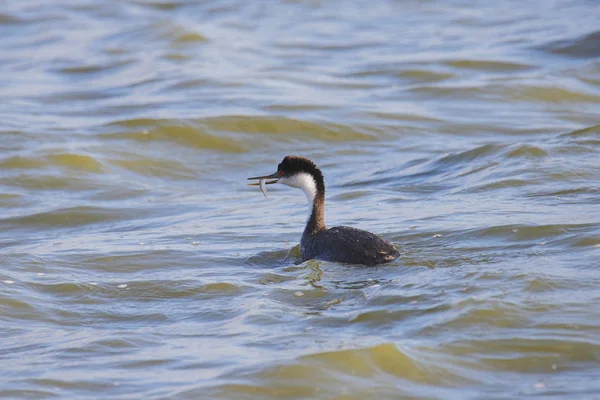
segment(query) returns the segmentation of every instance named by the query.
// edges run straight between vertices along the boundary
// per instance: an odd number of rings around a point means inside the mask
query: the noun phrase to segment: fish
[[[259,186],[266,200],[267,199],[268,199],[266,187],[266,179],[260,179],[259,182]]]
[[[271,184],[277,183],[279,178],[277,175],[276,179],[270,179],[274,177],[273,175],[270,176],[258,177],[248,178],[248,180],[251,180],[258,179],[258,182],[250,183],[248,183],[248,186],[259,186],[261,191],[266,199],[268,199],[266,185]]]

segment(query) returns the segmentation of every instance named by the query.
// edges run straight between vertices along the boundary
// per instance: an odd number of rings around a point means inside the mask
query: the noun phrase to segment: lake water
[[[429,399],[600,398],[600,3],[592,1],[349,1],[22,0],[3,2],[0,22],[0,398],[127,399]],[[268,202],[245,178],[271,172],[288,153],[309,157],[322,168],[327,183],[327,225],[347,225],[374,231],[399,246],[401,256],[394,262],[374,268],[301,260],[297,244],[308,215],[303,193],[281,185],[269,186]]]

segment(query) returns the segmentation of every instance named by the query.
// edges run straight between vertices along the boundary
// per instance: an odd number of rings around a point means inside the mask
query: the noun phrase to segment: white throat
[[[303,172],[287,177],[280,178],[278,182],[288,186],[298,188],[302,190],[305,194],[308,202],[309,208],[309,217],[312,212],[315,197],[317,193],[317,188],[316,183],[312,175]]]

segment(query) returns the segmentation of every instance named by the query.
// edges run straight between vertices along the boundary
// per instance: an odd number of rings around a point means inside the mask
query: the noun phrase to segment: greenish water
[[[595,2],[370,1],[134,1],[65,0],[4,2],[0,21],[0,398],[354,399],[377,398],[427,399],[600,398],[600,183],[600,6]],[[300,262],[297,245],[308,213],[303,193],[286,187],[270,187],[268,202],[245,178],[271,171],[289,153],[316,160],[327,180],[327,225],[350,225],[375,232],[398,245],[402,255],[391,264],[369,269],[314,261]]]

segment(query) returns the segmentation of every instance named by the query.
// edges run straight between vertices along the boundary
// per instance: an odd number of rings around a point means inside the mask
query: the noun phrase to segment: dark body
[[[346,226],[341,226],[323,230],[313,235],[305,233],[302,237],[301,242],[301,252],[303,261],[314,259],[343,263],[354,264],[361,264],[369,266],[388,262],[398,257],[399,253],[391,243],[370,232]]]

